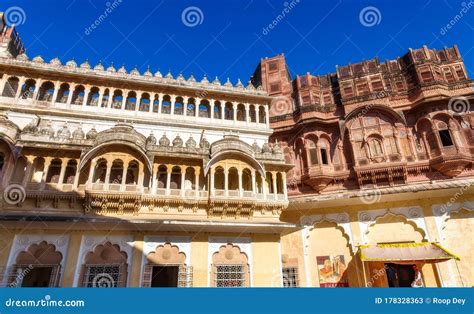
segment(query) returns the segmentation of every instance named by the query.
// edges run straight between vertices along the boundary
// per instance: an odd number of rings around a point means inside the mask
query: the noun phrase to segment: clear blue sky
[[[20,7],[25,13],[18,28],[30,57],[41,55],[48,61],[57,56],[64,62],[73,58],[79,63],[88,58],[93,66],[101,59],[106,66],[112,61],[117,68],[123,64],[130,70],[136,65],[142,73],[149,64],[153,72],[158,68],[163,72],[171,71],[175,77],[182,71],[186,77],[192,72],[199,80],[205,72],[212,79],[218,75],[223,83],[228,76],[235,83],[239,77],[245,84],[261,58],[284,52],[292,75],[305,73],[324,74],[335,71],[335,66],[377,57],[383,60],[405,54],[409,47],[416,48],[425,44],[430,47],[439,48],[457,43],[464,57],[470,78],[474,78],[474,2],[451,0],[418,0],[366,1],[344,0],[321,1],[311,0],[288,1],[244,0],[199,1],[157,0],[114,0],[105,1],[89,0],[2,0],[0,6],[2,11],[12,7]],[[360,18],[360,12],[370,5],[376,8],[374,20]],[[193,6],[198,8],[197,19],[182,19],[183,11]],[[85,30],[99,20],[108,7],[110,12],[95,29]],[[458,14],[464,15],[449,29],[441,30]],[[275,20],[277,25],[272,29],[263,30]],[[283,18],[279,19],[286,4],[287,11]]]

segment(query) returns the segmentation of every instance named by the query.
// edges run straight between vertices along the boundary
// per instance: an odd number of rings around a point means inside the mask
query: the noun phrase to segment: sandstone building
[[[249,84],[177,76],[115,67],[55,59],[46,62],[42,57],[28,58],[18,33],[2,21],[0,29],[0,236],[0,282],[3,286],[118,287],[322,287],[407,286],[414,282],[417,265],[424,286],[470,286],[473,281],[473,187],[474,117],[470,111],[474,92],[457,47],[435,50],[425,47],[410,51],[399,59],[382,62],[376,59],[337,68],[335,73],[322,76],[305,75],[291,78],[283,55],[261,60]]]

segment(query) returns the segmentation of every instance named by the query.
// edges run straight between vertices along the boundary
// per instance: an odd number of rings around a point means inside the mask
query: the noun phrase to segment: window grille
[[[183,288],[189,287],[193,287],[193,266],[179,265],[178,276],[178,287]],[[152,279],[153,270],[153,266],[158,266],[153,264],[149,264],[145,266],[143,271],[142,280],[141,286],[143,287],[150,288]]]
[[[51,268],[51,273],[49,279],[48,287],[59,287],[59,282],[61,274],[61,266],[56,264],[41,264],[37,265],[31,264],[16,264],[8,268],[0,269],[0,286],[3,286],[13,288],[17,288],[22,287],[24,279],[33,272],[35,268]]]
[[[85,265],[84,278],[83,283],[83,287],[96,288],[112,288],[121,287],[125,286],[122,280],[123,275],[121,270],[124,266],[120,264],[106,265]]]
[[[294,267],[286,267],[282,269],[283,283],[283,287],[288,288],[292,288],[297,287],[299,286],[298,281],[298,268]]]
[[[245,270],[244,265],[216,265],[215,278],[215,287],[245,287]]]

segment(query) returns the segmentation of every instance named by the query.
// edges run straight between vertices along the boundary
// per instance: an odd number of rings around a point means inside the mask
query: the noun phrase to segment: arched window
[[[184,101],[182,97],[176,97],[174,110],[174,114],[177,115],[183,115],[184,113]]]
[[[238,104],[237,109],[237,121],[246,121],[246,113],[245,106],[242,104]]]
[[[214,188],[217,190],[225,190],[225,176],[224,169],[220,166],[216,168],[214,174]]]
[[[54,90],[55,88],[53,83],[49,81],[47,81],[42,84],[39,90],[38,96],[38,100],[41,101],[48,101],[48,102],[52,101],[53,93],[54,95]]]
[[[45,164],[45,160],[41,157],[36,157],[33,163],[32,182],[38,183],[42,182],[43,173]]]
[[[23,85],[22,87],[21,96],[22,99],[28,99],[33,97],[36,85],[36,81],[32,79],[28,79]]]
[[[170,189],[178,190],[181,189],[181,183],[182,185],[181,178],[181,168],[178,166],[174,166],[172,169],[171,176]]]
[[[58,183],[61,170],[62,161],[59,159],[56,159],[52,160],[48,169],[48,173],[46,179],[46,183]]]
[[[122,182],[123,171],[124,165],[123,161],[119,159],[117,159],[113,161],[112,166],[110,171],[110,175],[109,182],[107,183],[114,184],[121,184]]]
[[[166,189],[167,187],[167,167],[164,165],[160,165],[158,169],[158,173],[157,178],[158,182],[157,187],[160,189]]]
[[[196,112],[196,105],[195,100],[194,98],[190,98],[188,99],[187,110],[187,116],[195,116]]]
[[[110,96],[110,92],[109,89],[105,89],[102,99],[100,101],[100,106],[101,108],[105,108],[107,107]]]
[[[214,118],[217,119],[222,119],[221,112],[221,103],[218,101],[216,101],[214,107]]]
[[[384,145],[388,155],[394,155],[399,153],[396,144],[396,140],[393,136],[389,136],[384,138]]]
[[[153,105],[152,111],[155,113],[158,113],[159,111],[159,107],[160,101],[158,96],[156,95],[155,94],[154,100],[152,105]]]
[[[166,114],[171,114],[171,97],[169,95],[165,95],[163,98],[162,105],[161,113]]]
[[[139,166],[137,161],[134,160],[129,163],[126,174],[126,180],[125,184],[136,185],[138,182]]]
[[[112,108],[117,109],[121,109],[123,99],[122,92],[121,90],[115,90],[113,95],[112,102]]]
[[[96,164],[94,172],[93,183],[105,183],[107,167],[107,161],[104,159],[100,159]]]
[[[215,252],[212,256],[212,263],[211,286],[218,287],[245,287],[249,286],[250,278],[248,259],[247,255],[240,250],[240,248],[229,243],[220,247],[218,252]]]
[[[62,184],[63,183],[66,184],[73,184],[77,171],[77,161],[75,160],[69,160],[67,164],[65,173]]]
[[[272,173],[268,172],[266,174],[266,179],[267,189],[268,193],[272,194],[274,193],[273,182],[274,179]]]
[[[379,157],[383,156],[383,153],[382,146],[379,140],[377,139],[370,139],[368,142],[369,147],[370,151],[372,157]]]
[[[130,91],[127,96],[125,107],[125,111],[126,110],[134,111],[136,107],[137,96],[135,92],[134,91]]]
[[[310,166],[319,164],[318,163],[317,148],[316,142],[314,140],[310,139],[307,140],[308,159],[310,163]]]
[[[284,192],[284,186],[283,177],[281,173],[279,171],[276,176],[277,184],[277,194],[283,194]]]
[[[100,94],[99,92],[99,88],[95,87],[92,87],[88,95],[87,106],[98,106],[99,104],[99,98]]]
[[[84,100],[85,91],[84,86],[80,85],[79,85],[75,87],[72,98],[72,104],[77,105],[82,105]]]
[[[147,93],[143,93],[140,102],[139,107],[139,111],[144,112],[148,112],[150,108],[150,95]]]
[[[260,193],[259,194],[263,193],[263,180],[261,175],[260,172],[256,172],[256,193]]]
[[[226,103],[225,104],[224,112],[225,116],[225,120],[232,120],[234,119],[233,108],[233,104],[228,102]]]
[[[250,170],[246,168],[242,171],[242,187],[244,191],[252,191],[252,175]]]
[[[193,167],[189,167],[186,169],[185,178],[185,184],[184,186],[185,190],[194,190],[195,186],[195,170]]]
[[[251,122],[256,122],[256,112],[255,105],[250,105],[249,111],[250,121]]]
[[[202,100],[199,106],[199,117],[208,118],[210,118],[211,111],[209,103],[210,102],[206,100]]]
[[[259,106],[259,122],[262,123],[266,123],[266,115],[264,106]]]
[[[16,77],[10,77],[7,81],[4,87],[4,89],[2,95],[4,97],[9,97],[13,98],[15,97],[18,90],[19,84],[19,79]]]
[[[320,148],[321,160],[321,164],[326,165],[330,164],[329,163],[329,153],[330,155],[329,145],[327,141],[325,140],[320,140]]]
[[[239,186],[239,178],[238,171],[235,167],[231,167],[228,171],[228,190],[230,191],[234,190],[238,190]]]
[[[60,85],[60,88],[57,95],[56,102],[61,103],[67,103],[68,97],[70,92],[70,88],[69,84],[65,83],[64,83]]]

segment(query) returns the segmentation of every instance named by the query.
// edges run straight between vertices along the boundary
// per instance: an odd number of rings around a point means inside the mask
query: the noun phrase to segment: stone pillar
[[[237,102],[233,102],[232,104],[233,108],[233,120],[234,122],[237,121],[237,107],[238,103]]]
[[[196,118],[199,117],[199,112],[200,104],[202,100],[201,98],[196,98],[195,101],[195,116]]]
[[[158,165],[153,165],[152,180],[151,184],[152,190],[152,194],[156,194],[157,184],[157,179]]]
[[[228,170],[227,167],[224,171],[226,172],[224,172],[225,178],[225,183],[224,181],[225,186],[224,188],[225,192],[225,196],[228,196]]]
[[[113,97],[115,92],[115,89],[111,88],[110,87],[109,93],[109,97],[107,102],[107,106],[106,107],[108,108],[112,108]]]
[[[170,189],[171,177],[172,169],[172,165],[167,165],[167,180],[166,191],[166,195],[170,195]]]
[[[97,107],[101,108],[102,106],[103,99],[104,95],[105,89],[104,87],[100,87],[99,90],[98,100]]]
[[[183,97],[183,115],[186,116],[187,116],[187,112],[188,102],[189,98],[187,97]]]
[[[214,99],[210,99],[210,116],[211,120],[214,120],[214,113],[215,105],[215,101]]]
[[[0,96],[4,95],[3,94],[4,88],[8,78],[7,75],[4,75],[4,76],[0,82]]]
[[[151,93],[150,96],[150,101],[149,108],[148,112],[150,113],[154,112],[153,111],[155,96],[157,96],[153,93]]]
[[[72,83],[68,85],[70,86],[69,88],[69,92],[66,104],[71,105],[73,95],[75,90],[76,84]]]
[[[274,198],[277,199],[277,177],[276,172],[271,172],[272,177],[273,189]]]
[[[262,176],[262,184],[263,198],[266,200],[268,192],[268,185],[266,176],[264,179]]]
[[[22,186],[25,187],[26,187],[31,178],[31,173],[33,169],[34,159],[35,161],[35,156],[29,155],[26,156],[27,163],[25,173],[25,175],[22,180]]]
[[[256,105],[255,104],[256,116],[256,123],[259,124],[260,122],[260,116],[259,114],[260,110],[260,106]]]
[[[104,182],[105,186],[105,190],[108,190],[109,186],[110,177],[111,171],[111,169],[113,162],[112,160],[107,160],[107,163],[106,174]]]
[[[125,106],[127,101],[128,96],[128,92],[130,91],[127,90],[123,90],[122,93],[122,99],[121,110],[125,110]]]
[[[93,183],[93,177],[96,164],[97,160],[94,159],[90,161],[92,162],[91,163],[88,178],[87,183],[87,187],[88,189],[92,189]],[[78,167],[79,169],[79,165],[78,163]]]
[[[246,103],[245,105],[246,119],[245,118],[246,124],[248,124],[250,123],[250,104]]]
[[[265,122],[267,127],[269,127],[269,113],[268,106],[264,106],[265,112]]]
[[[41,189],[44,189],[45,186],[48,173],[50,164],[52,160],[52,158],[50,157],[46,157],[45,159],[43,173],[41,181]]]
[[[252,170],[251,174],[252,178],[252,193],[255,194],[257,193],[256,188],[256,174],[255,170]]]
[[[242,179],[242,171],[240,168],[238,171],[238,182],[239,196],[243,196]]]
[[[51,101],[51,104],[53,104],[57,101],[56,100],[60,87],[61,83],[60,81],[56,81],[54,84],[54,89]]]
[[[286,200],[288,199],[287,190],[286,176],[286,172],[281,172],[282,178],[282,183],[283,191],[285,199]]]
[[[83,101],[82,106],[86,106],[87,104],[88,98],[90,91],[90,86],[86,86],[84,90],[84,97]]]
[[[39,90],[43,82],[43,80],[39,79],[38,79],[35,84],[35,87],[32,99],[35,100],[37,100]]]
[[[15,99],[18,99],[20,96],[22,91],[22,87],[26,80],[26,78],[25,77],[21,77],[19,78],[18,87],[15,95]]]
[[[162,112],[162,107],[164,95],[163,94],[159,94],[158,101],[159,101],[158,108],[158,113],[161,114]]]
[[[140,107],[141,98],[142,96],[142,92],[137,92],[137,95],[135,108],[135,112],[138,112]]]
[[[221,102],[223,101],[219,102],[221,103],[221,120],[224,121],[225,119],[225,104],[226,106],[225,102]]]
[[[129,164],[129,161],[125,162],[124,161],[123,168],[122,177],[120,190],[125,191],[126,179],[127,172]]]
[[[68,159],[66,158],[62,158],[61,161],[61,169],[57,185],[57,187],[60,191],[62,189],[63,183],[64,178],[68,161]]]
[[[200,175],[200,168],[198,167],[196,167],[194,168],[195,172],[195,197],[199,197],[199,187],[200,181],[199,183]]]
[[[170,97],[171,107],[170,112],[171,116],[174,116],[175,107],[176,97],[175,95],[171,95]]]
[[[185,193],[185,176],[187,167],[186,166],[182,166],[181,169],[181,188],[180,186],[181,191],[180,192],[183,197],[184,197]]]
[[[144,187],[144,165],[140,163],[139,162],[138,169],[138,174],[137,183],[138,189],[139,191],[143,191]]]
[[[213,168],[211,168],[209,173],[210,175],[210,185],[209,190],[211,195],[214,196],[215,194],[215,183],[214,185],[215,180],[214,176],[215,172],[215,169]]]
[[[79,180],[80,176],[80,169],[79,167],[80,163],[80,159],[78,159],[76,160],[77,164],[76,171],[74,178],[73,187],[72,185],[72,190],[75,191],[78,189]]]

